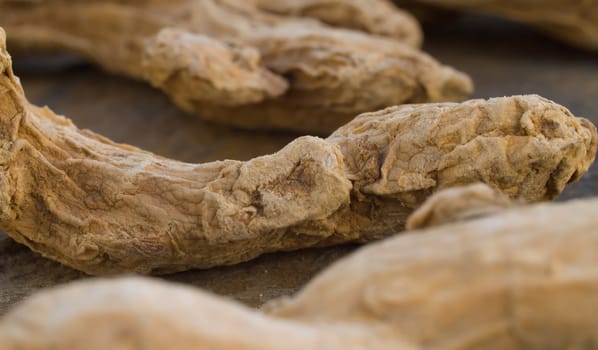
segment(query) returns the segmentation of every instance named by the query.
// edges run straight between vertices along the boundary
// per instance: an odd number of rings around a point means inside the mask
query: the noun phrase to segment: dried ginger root
[[[593,0],[585,1],[541,0],[423,0],[395,0],[396,5],[408,7],[415,5],[432,5],[439,8],[475,12],[499,16],[528,24],[558,39],[576,46],[596,51],[598,47],[598,1]]]
[[[495,190],[483,183],[478,183],[465,186],[446,189],[434,194],[425,201],[423,205],[413,212],[409,217],[404,228],[410,230],[428,228],[434,226],[485,216],[522,204],[514,200],[502,193]]]
[[[387,339],[401,336],[401,342],[412,344],[418,349],[598,349],[598,319],[594,316],[598,305],[598,228],[595,215],[598,208],[598,198],[558,204],[545,204],[507,209],[480,219],[443,225],[402,235],[369,245],[345,259],[338,262],[311,281],[296,297],[275,301],[265,308],[271,316],[318,327],[334,324],[348,328],[368,327],[374,338]],[[389,341],[379,348],[396,349]]]
[[[561,204],[545,204],[505,210],[489,217],[416,231],[372,244],[339,261],[315,278],[295,297],[278,300],[267,305],[262,313],[191,288],[148,279],[132,278],[87,280],[40,292],[12,310],[0,322],[0,349],[122,349],[134,347],[148,349],[332,349],[535,349],[598,349],[598,319],[594,316],[598,305],[598,228],[595,215],[598,198]]]
[[[77,129],[70,120],[28,103],[17,78],[13,75],[10,58],[0,37],[0,164],[0,228],[17,241],[50,258],[91,274],[103,274],[129,271],[159,273],[238,263],[268,252],[375,239],[402,230],[407,216],[437,189],[483,181],[511,197],[529,201],[554,199],[570,181],[574,181],[587,171],[596,154],[596,129],[589,121],[575,117],[564,107],[535,95],[469,101],[461,104],[454,103],[407,105],[361,115],[326,138],[300,137],[275,154],[255,158],[245,162],[228,160],[202,164],[188,164],[160,157],[128,145],[116,144],[89,131]]]
[[[335,26],[359,30],[364,32],[396,39],[413,47],[420,47],[423,39],[419,24],[412,15],[395,7],[390,0],[363,1],[359,0],[248,0],[263,10],[281,15],[290,15],[296,17],[302,17],[315,18],[327,24]]]
[[[179,107],[204,119],[245,128],[278,128],[327,134],[360,113],[402,103],[460,101],[471,94],[473,87],[469,77],[439,63],[410,45],[417,45],[421,39],[421,33],[416,21],[409,15],[396,9],[386,0],[359,1],[355,0],[303,0],[299,1],[233,0],[124,0],[86,1],[54,0],[38,1],[0,1],[0,23],[10,34],[11,45],[25,49],[54,49],[74,51],[109,71],[144,80],[167,93]],[[329,27],[314,18],[345,27],[365,30],[369,32]]]

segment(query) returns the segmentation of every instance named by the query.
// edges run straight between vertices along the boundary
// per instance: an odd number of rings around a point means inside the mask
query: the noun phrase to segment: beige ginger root
[[[246,0],[255,4],[262,10],[282,15],[290,15],[296,17],[302,17],[315,18],[325,23],[340,27],[360,30],[364,32],[396,39],[413,47],[419,47],[422,42],[422,35],[418,23],[410,14],[395,7],[390,0],[378,0],[365,2],[361,0]]]
[[[500,16],[528,24],[558,39],[583,48],[598,51],[598,1],[594,0],[580,1],[552,0],[394,0],[398,5],[409,7],[413,5],[432,5],[439,8],[474,12]]]
[[[143,348],[147,350],[169,348],[184,349],[391,349],[395,350],[424,349],[598,349],[598,319],[594,316],[598,305],[598,229],[595,213],[598,207],[598,198],[561,204],[546,204],[510,209],[484,218],[416,231],[372,244],[341,260],[314,279],[295,297],[279,300],[268,305],[264,314],[191,288],[146,279],[86,280],[39,293],[11,311],[0,322],[0,347],[7,350],[60,348],[113,349]]]
[[[243,162],[230,160],[201,164],[188,164],[160,157],[128,145],[116,144],[92,132],[78,129],[67,119],[28,103],[17,78],[13,75],[10,58],[0,38],[0,220],[0,228],[17,241],[50,258],[91,274],[103,274],[129,271],[158,273],[238,263],[268,252],[375,239],[403,229],[406,217],[437,189],[482,181],[514,198],[531,201],[552,199],[560,193],[566,184],[579,178],[590,166],[596,154],[596,128],[587,120],[575,117],[564,107],[535,95],[469,101],[464,103],[407,105],[361,115],[326,138],[300,137],[276,153]]]
[[[416,22],[411,16],[395,8],[386,0],[357,1],[353,0],[303,0],[299,1],[233,0],[104,0],[88,1],[52,0],[39,2],[0,0],[0,23],[10,34],[11,45],[25,49],[71,50],[109,71],[147,81],[167,93],[174,102],[183,109],[204,119],[246,128],[278,128],[327,134],[360,113],[380,109],[394,104],[425,102],[461,101],[472,93],[472,82],[467,76],[441,64],[412,46],[419,43],[421,35]],[[313,18],[344,27],[366,30],[370,32],[329,27]]]
[[[433,195],[424,202],[424,204],[411,214],[406,223],[406,230],[420,229],[460,221],[468,220],[478,217],[486,216],[521,204],[502,193],[496,191],[484,183],[478,183],[465,186],[460,186],[443,190]]]

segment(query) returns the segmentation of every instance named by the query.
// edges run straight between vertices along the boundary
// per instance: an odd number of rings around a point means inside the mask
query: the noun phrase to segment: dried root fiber
[[[203,348],[218,349],[421,349],[598,349],[598,319],[594,316],[598,305],[598,227],[596,220],[597,198],[560,204],[544,204],[523,208],[515,207],[482,218],[419,230],[370,245],[330,267],[310,283],[296,296],[269,304],[262,313],[188,287],[137,278],[77,282],[37,294],[5,316],[0,322],[0,348],[5,349],[125,349],[132,348],[155,349],[174,348],[183,350]]]
[[[0,23],[9,34],[12,47],[23,50],[48,49],[74,52],[112,72],[144,80],[165,92],[181,108],[203,119],[246,128],[276,128],[327,134],[359,114],[402,103],[460,101],[472,93],[472,82],[466,75],[441,64],[415,47],[421,40],[421,33],[416,21],[408,14],[397,9],[387,0],[299,0],[271,1],[263,0],[117,0],[91,1],[51,0],[47,1],[0,1]]]
[[[510,197],[528,201],[548,200],[556,197],[566,184],[579,178],[590,166],[596,153],[596,129],[588,120],[575,117],[564,107],[535,95],[510,97],[454,103],[407,105],[361,115],[326,138],[300,137],[276,153],[244,162],[228,160],[202,164],[189,164],[167,159],[127,145],[117,144],[91,132],[77,129],[70,120],[28,103],[18,80],[12,72],[10,58],[0,37],[0,228],[17,241],[50,258],[91,274],[126,272],[160,273],[238,263],[268,252],[376,239],[402,230],[408,215],[436,190],[482,181]]]

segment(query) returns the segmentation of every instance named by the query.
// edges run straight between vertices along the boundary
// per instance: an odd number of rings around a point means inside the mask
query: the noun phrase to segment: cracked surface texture
[[[441,8],[475,12],[500,16],[528,24],[558,39],[583,48],[598,51],[598,0],[576,0],[572,1],[556,0],[427,0],[394,0],[399,5],[408,6],[421,4],[437,6]]]
[[[117,144],[89,131],[77,129],[69,120],[27,102],[17,78],[12,73],[10,57],[4,47],[0,45],[0,126],[2,171],[0,175],[0,227],[13,238],[48,257],[91,274],[103,274],[129,271],[160,273],[238,263],[268,252],[376,239],[403,229],[406,217],[433,191],[447,187],[482,181],[512,197],[532,201],[552,199],[570,182],[579,178],[590,166],[596,151],[596,129],[588,120],[575,117],[564,107],[535,95],[469,101],[461,104],[452,103],[402,106],[360,116],[325,139],[313,137],[300,137],[276,153],[243,162],[230,160],[201,164],[188,164],[160,157],[128,145]]]
[[[597,344],[595,311],[598,306],[598,256],[594,247],[598,244],[598,232],[595,215],[598,200],[591,199],[560,204],[544,204],[510,209],[479,219],[415,231],[372,244],[337,262],[309,283],[298,295],[267,304],[263,313],[192,288],[139,278],[103,279],[79,282],[40,292],[15,308],[0,320],[0,346],[4,349],[44,349],[49,347],[99,349],[136,346],[151,349],[173,348],[182,349],[210,348],[215,349],[360,349],[565,349],[574,348],[595,349]]]
[[[386,0],[363,2],[353,0],[253,1],[240,0],[114,1],[87,1],[54,0],[41,2],[0,1],[0,23],[9,33],[12,47],[22,50],[65,50],[75,52],[109,71],[143,80],[164,91],[182,109],[210,121],[252,129],[282,129],[327,134],[360,113],[403,103],[451,101],[460,101],[469,96],[473,88],[471,80],[464,74],[441,64],[415,47],[421,40],[421,33],[416,21],[408,14],[400,11]],[[317,19],[343,27],[330,27]]]

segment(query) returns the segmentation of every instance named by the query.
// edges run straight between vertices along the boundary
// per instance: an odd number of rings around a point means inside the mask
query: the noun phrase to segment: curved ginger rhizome
[[[407,105],[361,115],[326,138],[300,137],[276,153],[244,162],[228,160],[202,164],[189,164],[167,159],[127,145],[117,144],[89,131],[77,129],[70,120],[28,103],[18,80],[12,72],[11,61],[2,39],[0,49],[0,163],[0,228],[17,241],[50,258],[91,274],[126,272],[159,273],[238,263],[268,252],[376,239],[402,230],[407,216],[429,195],[438,189],[482,181],[514,198],[530,201],[552,199],[560,193],[566,184],[579,178],[590,166],[596,151],[596,129],[588,120],[575,117],[564,107],[535,95],[510,97],[454,103]]]
[[[109,349],[124,348],[133,344],[144,349],[327,349],[331,350],[350,349],[404,350],[423,349],[595,349],[598,323],[595,313],[598,303],[598,227],[595,216],[598,199],[589,199],[566,203],[537,205],[500,210],[480,218],[444,224],[398,236],[367,246],[335,263],[310,282],[296,296],[272,301],[260,312],[191,287],[147,279],[133,278],[86,280],[39,292],[0,319],[0,347],[7,350],[61,348]],[[461,203],[464,210],[475,210],[479,203],[479,188],[458,190],[474,202]],[[493,195],[484,202],[493,204]],[[506,203],[499,197],[499,206]],[[442,205],[443,199],[433,202]]]
[[[472,93],[473,85],[468,76],[440,63],[416,48],[422,40],[418,23],[409,14],[396,8],[387,0],[358,1],[354,0],[250,0],[105,0],[87,1],[53,0],[37,2],[0,2],[0,23],[9,31],[11,45],[26,51],[45,50],[73,52],[111,72],[143,80],[162,90],[183,110],[209,121],[251,129],[284,129],[326,135],[359,114],[397,104],[427,102],[462,101]]]

